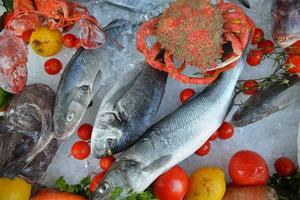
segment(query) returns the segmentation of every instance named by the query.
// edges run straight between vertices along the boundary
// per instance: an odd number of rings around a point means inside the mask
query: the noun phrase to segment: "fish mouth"
[[[64,140],[72,135],[72,134],[75,130],[77,128],[70,128],[66,130],[62,131],[60,130],[64,130],[59,127],[54,125],[54,137],[59,140]]]
[[[289,47],[299,40],[300,38],[292,36],[279,36],[275,38],[276,42],[283,48],[287,48]]]
[[[113,153],[111,149],[109,148],[103,148],[99,149],[95,148],[92,148],[92,155],[96,158],[98,159],[104,157],[113,155]]]

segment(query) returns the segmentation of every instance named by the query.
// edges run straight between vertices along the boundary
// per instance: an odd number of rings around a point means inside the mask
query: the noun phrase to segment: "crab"
[[[137,49],[144,54],[146,60],[150,66],[159,70],[167,72],[173,78],[180,82],[188,84],[209,84],[216,80],[221,72],[226,71],[234,67],[247,45],[250,33],[254,29],[255,25],[239,6],[233,3],[226,3],[222,0],[217,0],[217,4],[213,4],[208,0],[177,0],[166,9],[160,17],[154,18],[142,24],[137,33]],[[204,77],[189,76],[183,73],[187,66],[193,66],[199,69],[204,75]],[[231,43],[232,54],[219,62],[223,55],[223,47],[224,43]],[[155,36],[158,40],[149,48],[146,40],[149,36]],[[175,61],[178,61],[180,66],[178,68]]]

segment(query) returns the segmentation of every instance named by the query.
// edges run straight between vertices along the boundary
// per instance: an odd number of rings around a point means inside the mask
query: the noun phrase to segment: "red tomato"
[[[218,137],[223,140],[226,140],[232,137],[234,133],[234,128],[232,124],[228,122],[223,122],[223,123],[219,129],[218,128],[219,135]]]
[[[9,12],[5,12],[3,20],[3,27],[6,27],[7,24],[12,17],[13,17],[14,13],[11,11],[7,11]]]
[[[92,125],[88,124],[83,124],[78,128],[77,133],[78,137],[83,140],[90,140],[91,138],[93,127]]]
[[[296,167],[293,161],[288,158],[284,157],[281,157],[277,159],[274,164],[275,169],[280,176],[282,177],[286,177],[290,176],[294,174],[296,170]]]
[[[285,67],[287,68],[288,73],[292,73],[290,74],[296,73],[300,73],[300,55],[289,55],[285,63]]]
[[[261,41],[264,40],[264,34],[263,30],[259,28],[255,28],[252,38],[251,44],[253,44],[251,45],[257,44]]]
[[[258,90],[259,85],[257,81],[253,80],[248,80],[244,82],[243,85],[242,90],[245,95],[254,95]]]
[[[286,47],[286,52],[289,54],[295,54],[300,55],[300,40],[298,40],[298,41],[294,43],[294,44],[287,48]]]
[[[70,48],[74,48],[76,45],[76,43],[77,39],[75,35],[71,34],[65,34],[63,37],[63,43],[66,47]]]
[[[24,32],[23,33],[21,37],[24,42],[29,43],[30,38],[33,31],[34,30],[28,30]]]
[[[265,185],[269,178],[269,170],[267,165],[265,161],[260,155],[256,153],[251,151],[244,150],[238,152],[231,157],[229,164],[229,174],[234,184],[242,186],[261,185]]]
[[[258,49],[263,50],[261,51],[265,54],[271,54],[274,50],[275,47],[273,42],[270,40],[262,40],[264,41],[260,41],[258,44]]]
[[[157,178],[153,184],[153,191],[156,197],[160,200],[183,200],[183,199],[186,194],[188,190],[189,182],[189,178],[185,171],[180,167],[177,165],[162,175]]]
[[[180,99],[181,103],[186,103],[192,96],[196,94],[196,93],[193,89],[187,88],[188,89],[184,89],[181,93],[180,95]]]
[[[80,39],[78,37],[75,44],[75,48],[78,49],[82,46],[81,43]]]
[[[258,66],[256,65],[260,64],[261,61],[263,57],[263,52],[261,50],[255,49],[256,50],[251,50],[248,54],[246,61],[247,61],[248,65],[253,66]]]
[[[100,182],[101,182],[105,175],[105,172],[102,172],[100,173],[93,177],[93,178],[90,183],[89,190],[90,192],[94,192],[98,186]]]
[[[51,75],[55,75],[59,73],[62,69],[62,64],[58,59],[54,58],[47,60],[44,65],[44,68],[47,73]]]
[[[219,134],[218,129],[209,139],[209,141],[215,141],[218,137]]]
[[[71,149],[71,153],[73,157],[79,160],[81,160],[86,159],[89,155],[91,151],[91,149],[88,143],[84,141],[79,141],[75,143],[74,143]]]
[[[109,156],[101,158],[99,164],[102,169],[106,171],[109,170],[113,163],[116,159],[112,156]]]
[[[205,144],[204,142],[204,145],[198,149],[195,153],[199,156],[204,156],[208,154],[211,148],[211,145],[209,141],[208,140]]]

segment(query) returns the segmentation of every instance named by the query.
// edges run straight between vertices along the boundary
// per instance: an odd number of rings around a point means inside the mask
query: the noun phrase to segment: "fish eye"
[[[67,121],[72,121],[74,118],[74,113],[69,113],[66,118]]]
[[[102,195],[103,194],[109,189],[109,184],[106,182],[104,182],[99,189],[99,191]]]
[[[106,140],[107,147],[110,148],[114,147],[115,143],[115,140],[114,140],[110,138]]]
[[[89,93],[90,87],[87,85],[83,85],[78,88],[80,93],[85,95]]]

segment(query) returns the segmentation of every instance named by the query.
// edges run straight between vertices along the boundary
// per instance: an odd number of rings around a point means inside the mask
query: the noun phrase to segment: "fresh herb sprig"
[[[269,178],[268,185],[274,188],[278,194],[278,200],[300,200],[300,171],[297,171],[295,174],[290,177],[281,177],[277,174],[275,174]]]
[[[91,194],[89,190],[90,181],[90,177],[89,176],[82,179],[79,184],[72,185],[67,183],[64,179],[63,177],[59,177],[56,181],[55,183],[56,189],[60,191],[65,192],[76,194],[87,197],[88,199],[91,195]]]
[[[127,197],[123,198],[122,199],[121,195],[123,191],[122,188],[116,187],[114,191],[111,193],[110,200],[157,200],[152,192],[151,188],[146,189],[145,191],[141,193],[137,193],[132,191],[127,194]]]

